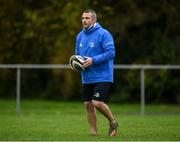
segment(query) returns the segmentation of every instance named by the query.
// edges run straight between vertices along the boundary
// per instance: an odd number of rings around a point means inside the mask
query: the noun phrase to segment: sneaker
[[[111,123],[110,124],[108,135],[111,136],[115,136],[117,133],[118,122],[116,121],[115,121]]]

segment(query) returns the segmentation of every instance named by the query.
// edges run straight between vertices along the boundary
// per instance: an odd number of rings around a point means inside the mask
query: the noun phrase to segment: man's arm
[[[112,37],[110,33],[109,32],[105,32],[105,33],[102,39],[102,47],[104,51],[105,52],[101,54],[96,56],[92,57],[92,62],[93,64],[97,64],[105,62],[114,58],[115,56],[115,51],[114,42]]]

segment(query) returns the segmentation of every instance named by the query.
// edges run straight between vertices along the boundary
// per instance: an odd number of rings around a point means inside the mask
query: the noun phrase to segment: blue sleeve
[[[103,34],[102,40],[101,43],[102,41],[102,46],[104,53],[101,54],[93,57],[92,60],[93,60],[93,64],[99,64],[110,60],[114,58],[115,56],[115,50],[113,38],[111,34],[107,31]]]

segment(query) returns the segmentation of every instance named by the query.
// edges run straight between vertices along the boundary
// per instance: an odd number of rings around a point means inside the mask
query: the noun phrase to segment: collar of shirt
[[[96,26],[96,23],[92,25],[87,28],[84,28],[83,31],[87,33],[89,31],[92,29],[94,29],[92,28]]]

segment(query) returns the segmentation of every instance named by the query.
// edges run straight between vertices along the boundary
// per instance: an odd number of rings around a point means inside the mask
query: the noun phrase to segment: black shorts
[[[103,82],[99,83],[85,84],[83,86],[82,93],[82,97],[83,101],[89,101],[93,100],[102,101],[104,102],[106,99],[109,92],[109,90],[111,86],[112,83],[108,82]]]

